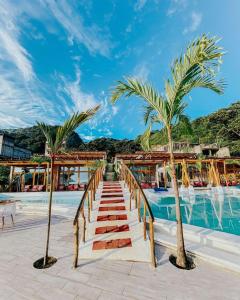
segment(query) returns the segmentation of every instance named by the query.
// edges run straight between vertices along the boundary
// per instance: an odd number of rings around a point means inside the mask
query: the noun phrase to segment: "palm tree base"
[[[195,268],[197,266],[194,263],[193,259],[191,259],[193,258],[188,256],[187,259],[186,267],[185,268],[181,266],[180,267],[177,263],[177,257],[173,255],[170,255],[169,260],[174,266],[180,269],[187,270],[191,270]]]
[[[51,257],[49,256],[46,263],[44,265],[44,257],[43,257],[39,259],[33,263],[33,267],[37,269],[43,269],[48,268],[52,266],[57,262],[57,258],[53,257]]]

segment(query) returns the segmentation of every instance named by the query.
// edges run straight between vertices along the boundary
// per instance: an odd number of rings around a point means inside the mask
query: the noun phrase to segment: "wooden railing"
[[[154,244],[154,217],[150,206],[146,196],[143,191],[132,172],[128,167],[128,166],[121,162],[120,167],[120,176],[122,180],[124,180],[128,187],[130,192],[130,205],[129,210],[133,209],[132,208],[132,200],[134,200],[135,204],[135,208],[139,209],[138,210],[138,218],[139,222],[143,221],[143,232],[144,240],[148,239],[147,238],[147,218],[148,216],[149,228],[149,234],[151,253],[151,261],[153,266],[156,267],[155,249]],[[143,202],[143,215],[141,215],[141,210],[142,200]]]
[[[86,219],[84,210],[85,202],[86,200],[87,202],[87,221],[90,222],[91,217],[91,213],[93,205],[93,201],[95,200],[95,195],[100,181],[102,181],[103,171],[103,167],[101,166],[93,173],[90,179],[86,189],[82,197],[75,216],[73,224],[74,228],[74,261],[73,265],[75,269],[76,268],[78,264],[79,242],[80,242],[79,237],[79,220],[80,216],[82,216],[83,222],[82,241],[85,242],[86,230]]]

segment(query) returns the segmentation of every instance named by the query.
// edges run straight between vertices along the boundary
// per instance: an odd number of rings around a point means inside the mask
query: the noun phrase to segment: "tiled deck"
[[[158,267],[154,270],[148,263],[103,260],[93,261],[81,260],[79,266],[76,270],[72,269],[73,235],[72,220],[54,216],[53,221],[50,248],[50,254],[58,257],[58,263],[51,268],[44,270],[36,270],[31,266],[34,261],[43,255],[45,243],[46,225],[47,218],[40,215],[17,215],[15,228],[7,228],[0,232],[0,299],[18,300],[35,299],[67,300],[72,299],[78,300],[91,299],[105,300],[112,299],[116,300],[121,299],[175,299],[179,300],[184,299],[229,299],[240,299],[240,276],[200,261],[196,269],[189,271],[183,271],[175,268],[168,262],[168,254],[165,248],[157,247]]]

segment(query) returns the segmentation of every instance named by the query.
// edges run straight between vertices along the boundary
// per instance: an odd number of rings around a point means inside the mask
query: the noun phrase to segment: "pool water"
[[[216,194],[210,195],[196,195],[184,197],[181,197],[180,203],[183,223],[202,227],[237,235],[240,235],[240,197],[233,196],[225,194],[224,195]],[[155,202],[149,201],[155,217],[173,221],[177,220],[176,219],[175,204],[175,198],[166,196],[167,197],[162,197]]]

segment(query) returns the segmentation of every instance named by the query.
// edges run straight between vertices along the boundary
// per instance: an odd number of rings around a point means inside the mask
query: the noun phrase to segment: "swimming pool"
[[[205,194],[201,194],[197,195],[193,195],[184,197],[181,197],[181,210],[183,223],[202,227],[233,234],[240,235],[240,197],[224,194],[213,194],[209,195]],[[160,218],[172,221],[176,221],[175,204],[175,198],[171,196],[162,196],[154,201],[150,199],[150,204],[154,215],[156,218]]]

